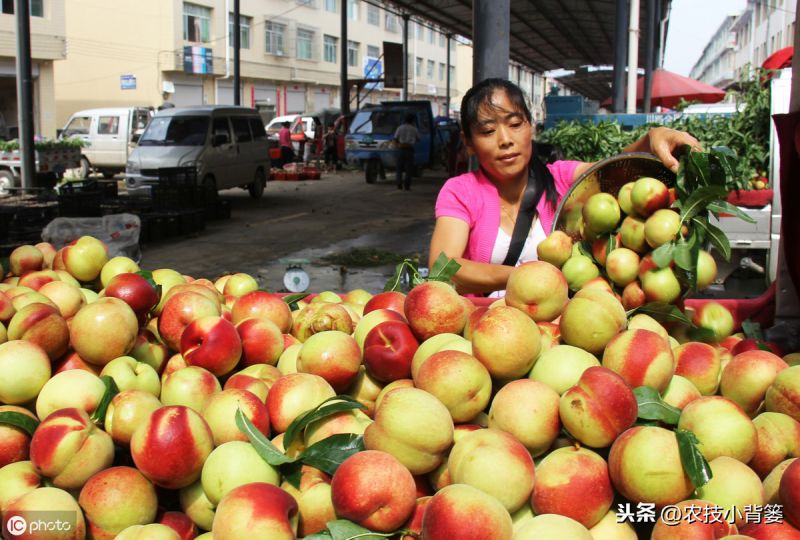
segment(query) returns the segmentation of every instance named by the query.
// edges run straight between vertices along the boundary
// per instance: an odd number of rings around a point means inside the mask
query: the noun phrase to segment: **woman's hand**
[[[674,172],[677,172],[679,164],[673,153],[687,144],[697,150],[702,150],[701,144],[693,136],[686,132],[663,127],[656,127],[650,129],[646,135],[632,144],[625,148],[624,152],[648,151],[657,156],[667,168]]]

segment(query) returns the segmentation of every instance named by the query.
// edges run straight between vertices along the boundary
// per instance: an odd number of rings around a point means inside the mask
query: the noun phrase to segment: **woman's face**
[[[466,140],[465,144],[470,152],[476,155],[483,170],[490,178],[498,182],[509,182],[526,175],[532,151],[532,128],[522,111],[516,109],[504,90],[496,90],[491,97],[491,106],[484,104],[479,109],[478,122],[471,130],[471,140]]]

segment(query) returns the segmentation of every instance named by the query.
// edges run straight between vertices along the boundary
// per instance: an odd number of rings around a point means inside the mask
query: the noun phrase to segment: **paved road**
[[[194,277],[214,278],[228,272],[248,272],[269,290],[280,290],[286,264],[277,261],[282,258],[305,258],[313,261],[304,267],[312,277],[309,291],[332,290],[344,291],[362,287],[376,293],[392,272],[391,266],[363,270],[330,266],[319,259],[322,255],[347,251],[353,247],[372,247],[404,255],[423,254],[425,260],[434,220],[433,211],[436,195],[444,179],[443,175],[428,171],[422,178],[415,179],[411,192],[397,190],[391,173],[390,179],[371,185],[366,184],[360,171],[323,174],[321,181],[269,182],[263,198],[256,201],[241,189],[221,191],[221,197],[231,203],[232,219],[208,222],[204,232],[193,237],[167,240],[143,246],[142,267],[148,269],[171,268]]]

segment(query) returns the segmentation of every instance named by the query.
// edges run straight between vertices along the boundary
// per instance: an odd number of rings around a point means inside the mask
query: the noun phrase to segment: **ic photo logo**
[[[13,536],[19,536],[23,534],[27,531],[27,522],[23,517],[19,516],[11,516],[6,523],[6,528],[9,534]]]

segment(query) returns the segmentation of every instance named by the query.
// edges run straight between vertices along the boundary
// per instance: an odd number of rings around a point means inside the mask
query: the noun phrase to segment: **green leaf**
[[[421,281],[416,263],[410,259],[405,259],[397,265],[396,264],[394,275],[385,283],[383,290],[384,292],[395,291],[402,291],[403,285],[403,275],[409,275],[409,282],[413,285],[419,284]]]
[[[235,422],[240,431],[246,435],[259,456],[272,466],[279,466],[288,463],[296,461],[281,452],[259,431],[255,427],[249,419],[242,413],[241,409],[237,409],[235,416]]]
[[[683,203],[680,216],[682,224],[689,220],[703,210],[713,201],[724,199],[727,195],[728,191],[722,186],[710,185],[712,186],[703,186],[696,189],[690,194],[688,199]]]
[[[462,266],[454,259],[448,258],[446,254],[443,251],[438,257],[430,271],[427,280],[434,281],[452,282],[452,278]]]
[[[11,411],[0,412],[0,424],[10,425],[17,428],[21,429],[31,436],[33,435],[39,424],[39,421],[35,418],[22,413]]]
[[[689,325],[692,324],[690,319],[674,305],[661,303],[649,303],[632,310],[631,314],[640,313],[646,314],[661,322],[678,322]]]
[[[395,535],[395,532],[385,533],[377,533],[346,520],[340,519],[327,523],[327,529],[331,536],[332,540],[363,540],[387,538]]]
[[[302,463],[298,460],[293,462],[284,464],[279,467],[280,472],[282,477],[294,487],[300,489],[302,470]]]
[[[300,460],[304,463],[321,470],[326,473],[332,476],[343,461],[352,455],[365,449],[362,435],[348,434],[337,434],[326,438],[308,447],[301,455]]]
[[[330,533],[326,530],[321,531],[321,532],[310,535],[305,536],[303,540],[332,540],[332,535],[331,537]]]
[[[582,254],[594,260],[594,257],[592,247],[592,243],[587,240],[582,240],[578,245],[578,251]]]
[[[658,266],[660,268],[664,268],[670,265],[673,259],[675,244],[674,242],[668,242],[663,244],[651,252],[651,256],[653,260]]]
[[[688,243],[683,242],[679,242],[675,247],[673,259],[678,267],[689,272],[696,271],[697,261],[697,256],[692,260],[692,250]]]
[[[326,400],[313,409],[296,418],[289,426],[285,432],[283,441],[285,449],[292,445],[292,443],[297,435],[311,423],[338,413],[344,411],[356,409],[366,409],[366,407],[351,397],[346,395],[338,395]]]
[[[141,270],[134,273],[141,276],[149,283],[149,284],[155,288],[159,286],[154,279],[152,272],[147,270]]]
[[[760,341],[764,341],[764,336],[760,324],[752,321],[749,319],[747,319],[742,322],[742,330],[746,338],[753,339]]]
[[[670,425],[677,425],[679,419],[681,414],[681,410],[664,402],[656,389],[648,386],[640,386],[633,390],[638,406],[638,417],[645,420],[657,420]]]
[[[708,343],[714,343],[718,341],[715,332],[708,328],[693,326],[689,329],[688,336],[691,341],[694,341]]]
[[[298,307],[297,303],[309,296],[309,293],[299,293],[295,294],[287,295],[283,297],[283,301],[289,306],[290,310],[296,310]]]
[[[113,399],[119,392],[116,382],[108,375],[100,377],[105,386],[105,391],[97,407],[90,417],[95,424],[102,428],[104,423],[106,412],[109,405]]]
[[[696,217],[691,220],[700,230],[700,237],[703,239],[707,239],[720,253],[724,257],[726,261],[730,261],[731,250],[729,241],[725,233],[715,226],[702,219]]]
[[[713,476],[711,469],[707,461],[697,446],[699,442],[695,435],[691,431],[679,429],[675,432],[678,443],[681,460],[683,467],[696,489],[698,489],[708,483]]]
[[[606,251],[606,254],[610,254],[611,252],[617,248],[616,234],[609,234],[608,239]]]
[[[732,204],[725,200],[715,201],[709,204],[707,208],[711,211],[717,213],[726,213],[734,216],[748,223],[756,223],[756,221],[736,205]]]
[[[691,149],[686,154],[686,183],[687,191],[691,193],[701,186],[707,186],[710,182],[709,154],[705,152],[696,151]]]

